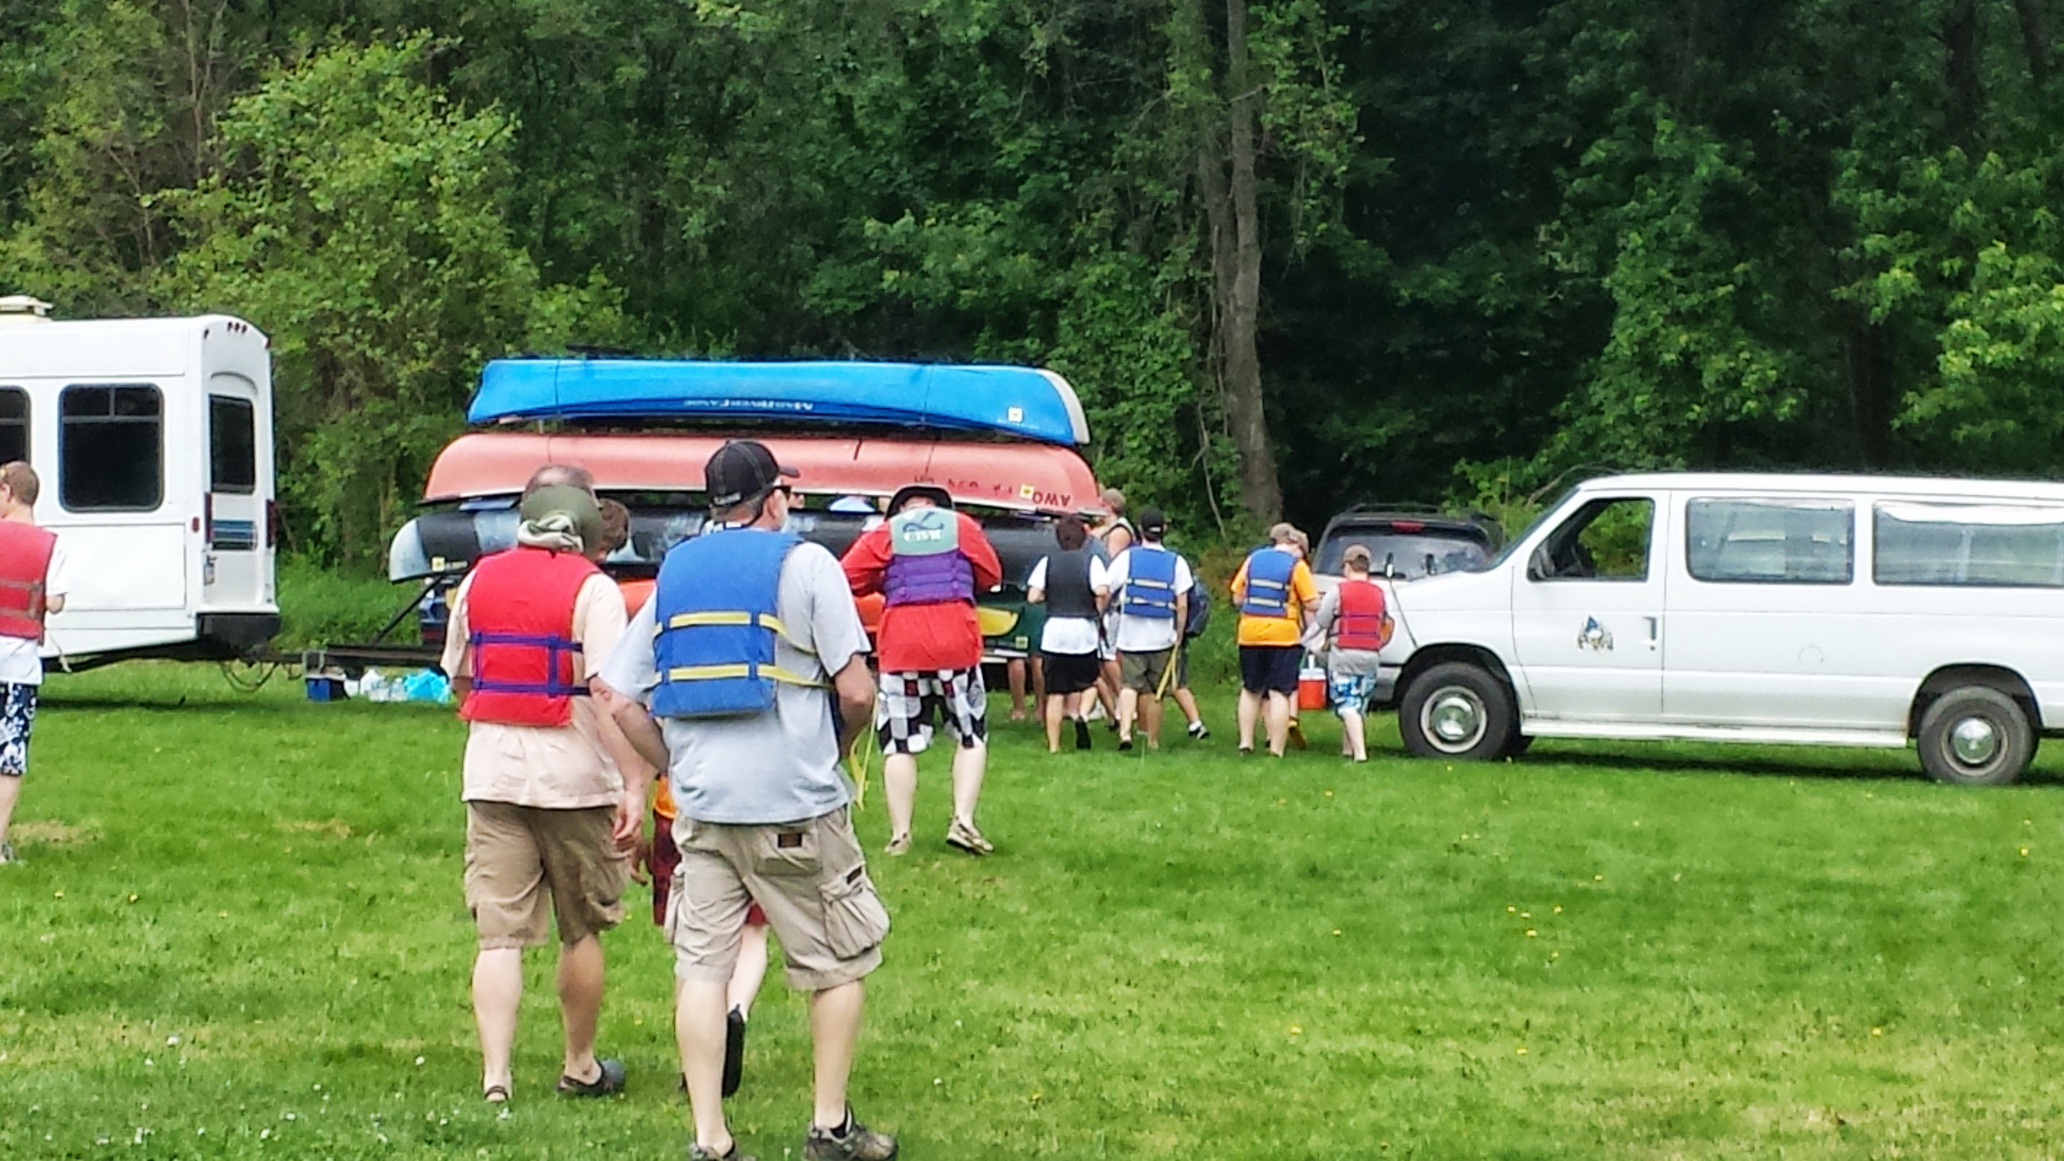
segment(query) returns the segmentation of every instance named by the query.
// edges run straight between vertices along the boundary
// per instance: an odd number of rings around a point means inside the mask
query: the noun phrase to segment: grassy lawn
[[[874,867],[895,919],[853,1087],[861,1114],[900,1133],[908,1158],[2052,1157],[2064,1139],[2064,995],[2056,948],[2064,760],[2042,758],[2029,786],[1987,792],[1924,784],[1905,753],[1543,743],[1519,762],[1473,767],[1404,760],[1387,721],[1369,766],[1340,764],[1330,720],[1314,721],[1314,750],[1280,762],[1233,757],[1227,693],[1206,698],[1218,736],[1157,753],[1046,756],[1029,726],[998,725],[983,823],[1000,852],[979,862],[946,849],[943,754],[926,759],[918,851]],[[286,680],[246,697],[201,667],[133,667],[53,680],[16,835],[26,865],[0,870],[0,1158],[677,1157],[686,1140],[668,1026],[668,957],[650,920],[636,917],[607,939],[613,979],[602,1044],[631,1065],[624,1100],[577,1104],[549,1095],[558,1057],[547,953],[532,953],[514,1104],[500,1113],[480,1103],[466,984],[472,933],[460,901],[459,725],[432,707],[307,704]],[[803,1007],[773,979],[758,1011],[735,1127],[763,1159],[799,1153],[808,1075]],[[886,837],[878,796],[859,820],[871,849]]]

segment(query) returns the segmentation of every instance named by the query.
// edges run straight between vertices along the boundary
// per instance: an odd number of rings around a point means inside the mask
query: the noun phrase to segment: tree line
[[[1237,536],[1282,513],[1309,523],[1357,498],[1506,504],[1596,467],[1790,467],[2055,474],[2064,419],[2064,178],[2054,0],[1772,0],[1511,0],[510,0],[489,4],[196,0],[0,0],[0,293],[32,292],[69,317],[219,310],[246,315],[275,337],[282,493],[297,548],[327,560],[372,560],[451,433],[482,360],[589,346],[667,354],[1015,360],[1055,367],[1084,393],[1100,476],[1198,526]]]

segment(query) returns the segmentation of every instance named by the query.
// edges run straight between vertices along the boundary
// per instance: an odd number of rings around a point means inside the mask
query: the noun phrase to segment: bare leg
[[[1340,715],[1343,731],[1348,744],[1350,757],[1356,761],[1365,761],[1367,757],[1364,716],[1360,710],[1346,709]]]
[[[570,946],[562,946],[558,960],[557,980],[565,1037],[563,1074],[584,1081],[593,1081],[600,1073],[593,1050],[597,1023],[604,992],[605,974],[604,954],[598,938],[591,935]]]
[[[1135,719],[1139,712],[1138,702],[1139,698],[1138,691],[1128,687],[1121,690],[1119,694],[1119,734],[1121,741],[1129,741],[1133,736]]]
[[[511,1057],[523,984],[520,948],[483,948],[477,954],[472,977],[472,995],[477,1027],[482,1050],[482,1091],[498,1086],[508,1089],[512,1086]]]
[[[1020,658],[1012,658],[1007,663],[1006,668],[1010,699],[1010,720],[1017,723],[1026,719],[1024,704],[1027,681],[1027,660]],[[1033,708],[1038,708],[1036,699]]]
[[[892,840],[906,837],[910,834],[917,783],[917,762],[914,754],[890,753],[884,759],[883,776]]]
[[[12,814],[19,798],[23,777],[14,775],[0,775],[0,843],[5,841]]]
[[[1267,694],[1267,706],[1266,710],[1268,747],[1271,754],[1281,757],[1286,750],[1290,713],[1290,699],[1281,693],[1272,691]]]
[[[1072,699],[1056,694],[1045,697],[1045,730],[1050,752],[1059,752],[1060,744],[1061,723],[1064,716],[1069,716],[1066,711],[1066,703]]]
[[[1148,695],[1141,709],[1141,720],[1146,736],[1147,744],[1150,749],[1158,749],[1163,710],[1161,698]]]
[[[1260,708],[1260,695],[1243,688],[1239,694],[1238,707],[1238,722],[1239,748],[1243,750],[1252,750],[1255,730]]]
[[[957,746],[951,769],[954,817],[972,827],[985,775],[987,751],[986,742],[970,746]]]
[[[1121,678],[1119,667],[1115,659],[1101,660],[1096,688],[1099,701],[1103,704],[1107,718],[1115,727],[1119,720],[1120,707],[1119,700],[1119,690]]]
[[[844,1124],[847,1105],[847,1084],[856,1050],[864,1003],[864,985],[860,980],[814,993],[809,1001],[814,1063],[814,1126],[832,1130]]]
[[[727,988],[726,1010],[738,1010],[747,1016],[761,988],[769,963],[768,940],[768,927],[763,924],[748,924],[743,929],[740,954]]]
[[[690,1104],[695,1142],[717,1155],[728,1152],[733,1142],[725,1120],[722,1102],[722,1069],[725,1046],[725,982],[697,979],[678,980],[675,1028]]]
[[[1173,696],[1185,717],[1186,724],[1193,725],[1202,721],[1201,714],[1195,697],[1192,691],[1186,686],[1177,689],[1173,692]]]

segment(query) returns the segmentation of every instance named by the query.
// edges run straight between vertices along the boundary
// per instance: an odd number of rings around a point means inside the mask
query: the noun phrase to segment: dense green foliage
[[[911,1161],[972,1158],[1720,1158],[2051,1158],[2061,1106],[2049,1061],[2064,1027],[2057,996],[2058,764],[2044,758],[2032,785],[1975,793],[1925,783],[1901,752],[1542,742],[1516,763],[1450,766],[1402,758],[1387,723],[1366,767],[1341,764],[1328,718],[1313,715],[1313,750],[1276,761],[1234,759],[1227,733],[1163,753],[1046,755],[1030,726],[1004,723],[1000,698],[982,823],[1000,851],[977,862],[945,848],[945,754],[925,756],[916,851],[871,865],[894,917],[853,1080],[860,1114],[899,1133]],[[658,931],[640,914],[606,937],[611,972],[600,1043],[628,1060],[632,1086],[622,1101],[571,1102],[548,1093],[559,1059],[548,953],[532,953],[510,1108],[482,1105],[466,979],[474,939],[460,896],[463,815],[456,795],[461,728],[448,710],[408,705],[312,705],[280,682],[247,699],[200,667],[130,666],[52,679],[14,840],[27,861],[0,874],[0,1153],[11,1160],[679,1157],[687,1139],[667,1021],[669,962]],[[804,1008],[774,977],[763,990],[732,1123],[762,1159],[799,1153],[809,1071]],[[870,851],[886,836],[878,797],[857,816]],[[1223,728],[1231,690],[1199,690]]]
[[[1019,359],[1063,369],[1089,401],[1100,474],[1198,525],[1230,529],[1267,512],[1276,474],[1290,515],[1315,523],[1345,498],[1521,497],[1581,466],[1827,466],[2053,474],[2064,421],[2064,123],[2056,86],[2056,0],[1916,0],[1896,13],[1864,0],[1461,3],[1384,0],[551,0],[483,5],[0,0],[0,292],[32,291],[75,318],[106,312],[241,310],[278,339],[284,477],[295,533],[324,556],[365,559],[409,496],[484,356],[592,342],[660,353]],[[1254,316],[1271,472],[1257,478],[1243,423],[1241,318]],[[1235,236],[1259,242],[1260,307],[1242,295]]]

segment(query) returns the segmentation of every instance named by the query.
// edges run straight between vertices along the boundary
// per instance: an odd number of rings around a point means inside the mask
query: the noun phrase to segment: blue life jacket
[[[1295,556],[1269,545],[1256,550],[1247,557],[1245,591],[1240,611],[1245,615],[1265,617],[1285,617],[1289,612],[1290,586],[1297,561]]]
[[[757,715],[774,709],[777,682],[821,688],[825,682],[781,668],[776,661],[776,641],[787,632],[777,613],[780,573],[787,554],[801,542],[797,535],[752,529],[728,529],[676,544],[663,560],[653,597],[655,608],[655,656],[659,682],[652,696],[651,711],[662,718],[709,718]]]
[[[1142,543],[1127,550],[1127,573],[1121,610],[1125,615],[1157,619],[1174,619],[1177,596],[1174,588],[1177,572],[1178,556],[1163,546]]]

